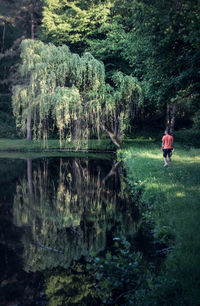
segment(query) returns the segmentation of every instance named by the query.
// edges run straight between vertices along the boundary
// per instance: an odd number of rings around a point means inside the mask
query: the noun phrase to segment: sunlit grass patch
[[[185,192],[176,192],[175,196],[178,197],[180,197],[181,198],[186,196]]]

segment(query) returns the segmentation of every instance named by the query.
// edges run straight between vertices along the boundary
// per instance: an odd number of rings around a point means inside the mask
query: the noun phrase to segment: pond
[[[112,155],[97,155],[80,157],[66,156],[59,157],[47,157],[27,159],[0,158],[0,251],[1,258],[0,265],[0,273],[1,283],[0,292],[1,300],[0,305],[61,305],[64,298],[66,305],[91,305],[91,295],[86,292],[88,280],[84,272],[85,262],[92,253],[99,254],[110,247],[113,237],[120,237],[124,236],[128,239],[132,238],[138,230],[139,224],[137,210],[127,190],[125,174],[122,165],[114,160]],[[67,303],[68,298],[71,302]]]

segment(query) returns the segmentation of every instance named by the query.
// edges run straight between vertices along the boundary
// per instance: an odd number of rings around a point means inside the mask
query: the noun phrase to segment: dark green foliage
[[[180,110],[183,109],[187,98],[187,104],[193,101],[194,97],[199,91],[199,64],[198,60],[200,51],[198,42],[199,40],[199,1],[132,1],[132,29],[128,35],[129,39],[124,50],[124,57],[129,60],[137,77],[142,80],[148,102],[154,104],[154,108],[162,110],[166,103],[172,104],[176,100],[180,106]],[[193,112],[190,111],[190,117]]]
[[[133,0],[124,2],[114,1],[109,17],[106,22],[99,28],[97,36],[88,40],[89,46],[88,50],[98,58],[104,61],[108,79],[115,69],[120,69],[127,73],[131,73],[139,79],[142,83],[142,87],[145,92],[146,99],[144,104],[142,116],[138,113],[134,119],[138,120],[139,125],[142,118],[144,126],[149,122],[155,126],[154,122],[158,123],[158,128],[165,128],[166,121],[165,117],[167,104],[171,108],[175,102],[178,106],[175,115],[177,121],[176,129],[191,126],[193,121],[193,117],[199,108],[199,55],[200,51],[199,44],[199,39],[200,35],[199,28],[199,1],[137,1]]]
[[[17,134],[12,114],[11,99],[11,87],[18,80],[17,67],[20,60],[20,53],[19,46],[22,39],[31,36],[31,12],[33,12],[34,24],[34,31],[37,32],[37,28],[40,22],[41,1],[29,0],[22,0],[11,1],[2,0],[0,6],[1,15],[0,26],[0,137],[17,137]]]
[[[114,252],[107,251],[105,258],[95,257],[92,259],[91,263],[87,265],[88,270],[94,271],[97,282],[96,286],[98,297],[102,300],[103,304],[128,305],[134,304],[134,294],[135,290],[139,287],[144,280],[147,272],[148,275],[148,269],[142,259],[142,255],[138,252],[134,252],[131,249],[131,244],[125,239],[116,238],[114,238],[115,244],[115,248]]]
[[[200,148],[200,133],[198,128],[193,128],[191,129],[182,129],[174,133],[174,136],[177,142],[178,142],[184,147],[188,147],[192,146]],[[197,124],[196,121],[195,123]]]
[[[11,102],[10,95],[5,94],[5,95],[0,96],[0,138],[5,137],[7,137],[12,138],[17,136],[16,130],[15,127],[15,122],[13,117],[12,116]]]
[[[194,127],[197,131],[198,133],[200,130],[200,110],[198,110],[195,114],[193,119],[194,123]]]
[[[101,257],[94,257],[87,266],[87,268],[90,272],[93,271],[96,279],[96,293],[97,295],[104,305],[139,305],[143,306],[150,305],[179,305],[174,303],[177,293],[175,291],[179,289],[174,279],[168,279],[164,273],[159,275],[158,274],[159,269],[155,261],[146,261],[140,252],[136,252],[131,245],[126,239],[117,238],[112,239],[115,241],[115,249],[111,252],[107,252],[105,258]],[[185,299],[181,299],[180,303]]]
[[[98,31],[98,35],[93,39],[88,39],[87,41],[89,45],[87,48],[94,56],[104,62],[108,80],[112,79],[112,75],[117,69],[127,74],[129,74],[133,72],[132,68],[128,62],[128,61],[122,54],[127,38],[127,34],[120,21],[121,21],[118,16],[110,17],[107,22],[100,27]]]

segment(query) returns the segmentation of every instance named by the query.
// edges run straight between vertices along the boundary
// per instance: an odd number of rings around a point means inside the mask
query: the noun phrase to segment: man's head
[[[168,134],[172,136],[173,134],[172,130],[170,129],[171,130],[166,129],[164,133],[166,136]]]

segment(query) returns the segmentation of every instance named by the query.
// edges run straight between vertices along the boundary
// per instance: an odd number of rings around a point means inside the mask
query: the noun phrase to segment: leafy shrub
[[[93,257],[87,267],[90,273],[93,273],[96,279],[96,296],[101,300],[103,305],[136,305],[140,306],[155,305],[184,305],[183,297],[180,293],[180,287],[176,280],[169,277],[164,269],[160,270],[153,261],[146,261],[140,252],[134,251],[127,239],[114,238],[115,244],[115,248],[113,252],[108,251],[105,257]]]
[[[106,254],[105,258],[96,257],[92,258],[90,264],[87,265],[87,267],[90,271],[93,270],[97,283],[96,288],[98,297],[101,299],[104,304],[127,305],[131,305],[135,303],[135,299],[134,292],[145,283],[148,287],[148,284],[151,280],[153,275],[151,269],[152,267],[145,262],[141,253],[133,251],[129,242],[125,239],[121,239],[116,237],[114,240],[115,241],[113,254],[109,250]]]
[[[191,128],[193,129],[182,129],[174,133],[175,141],[180,143],[184,146],[189,146],[200,147],[200,131],[197,129]]]
[[[194,124],[193,127],[193,128],[197,130],[197,132],[200,132],[200,110],[198,110],[195,115],[193,119]]]

